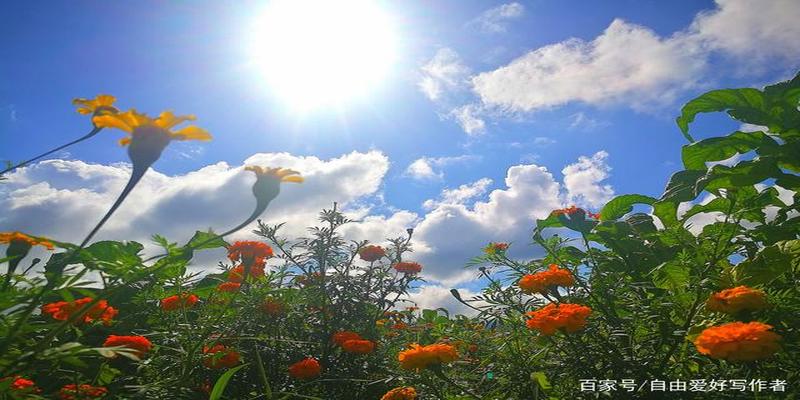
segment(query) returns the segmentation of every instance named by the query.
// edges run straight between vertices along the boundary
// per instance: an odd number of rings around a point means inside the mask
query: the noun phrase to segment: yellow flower
[[[153,134],[157,132],[165,135],[172,140],[202,140],[206,141],[211,140],[211,135],[205,130],[196,126],[192,125],[187,126],[176,131],[172,131],[172,128],[185,121],[192,121],[196,119],[195,115],[177,116],[170,111],[162,112],[158,117],[154,119],[144,114],[139,113],[133,109],[125,112],[113,115],[105,115],[96,117],[95,122],[98,127],[111,128],[116,128],[131,134],[130,138],[127,137],[120,140],[121,145],[129,145],[135,137],[140,134]]]
[[[290,169],[282,168],[275,168],[256,166],[246,166],[245,170],[254,172],[260,180],[263,177],[269,177],[277,180],[280,182],[286,182],[301,183],[304,181],[303,177],[299,175],[299,172]]]
[[[94,99],[77,98],[72,101],[74,105],[78,106],[77,112],[84,115],[92,114],[95,116],[111,114],[115,114],[119,112],[118,108],[113,107],[113,103],[117,100],[114,96],[104,94],[100,94]]]
[[[54,248],[53,244],[49,241],[27,235],[23,233],[19,232],[0,232],[0,244],[10,244],[14,242],[23,243],[28,247],[39,245],[43,246],[49,250],[53,250]]]

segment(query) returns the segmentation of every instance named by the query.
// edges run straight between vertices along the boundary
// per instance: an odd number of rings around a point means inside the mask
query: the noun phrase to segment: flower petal
[[[176,116],[173,112],[169,111],[163,111],[155,121],[156,125],[165,129],[169,129],[185,121],[195,120],[196,118],[194,115]]]
[[[212,139],[212,138],[209,132],[205,130],[194,125],[190,125],[179,130],[175,132],[171,132],[171,138],[178,140],[200,140],[207,141]]]
[[[128,124],[125,118],[122,118],[123,114],[112,114],[108,115],[99,115],[93,117],[92,122],[99,128],[116,128],[124,131],[130,133],[132,133],[134,127]]]

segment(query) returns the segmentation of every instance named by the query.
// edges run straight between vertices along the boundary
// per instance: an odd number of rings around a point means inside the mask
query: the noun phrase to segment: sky
[[[213,134],[212,142],[173,142],[97,239],[136,240],[149,245],[152,233],[183,242],[197,229],[225,230],[248,216],[254,204],[249,188],[255,178],[241,169],[247,164],[291,167],[308,179],[301,185],[286,185],[262,218],[270,222],[287,222],[286,236],[302,235],[319,210],[336,202],[355,220],[343,230],[348,239],[382,242],[415,227],[415,260],[422,262],[426,281],[414,296],[423,305],[459,307],[447,297],[449,288],[459,288],[468,295],[479,290],[475,271],[462,268],[489,241],[512,242],[512,255],[527,258],[541,253],[528,240],[536,218],[544,218],[552,209],[574,204],[596,211],[617,194],[636,193],[659,196],[670,174],[680,169],[680,147],[686,143],[673,121],[684,102],[708,90],[725,87],[758,87],[794,76],[800,64],[800,2],[788,0],[648,1],[377,1],[307,2],[284,16],[279,0],[234,2],[194,1],[81,1],[7,2],[0,8],[0,160],[19,161],[87,133],[92,124],[69,104],[73,98],[107,93],[118,97],[117,105],[156,115],[164,109],[198,116],[195,123]],[[106,210],[131,173],[126,152],[116,142],[124,133],[106,129],[97,137],[9,175],[0,188],[0,231],[17,230],[65,241],[79,242]],[[693,127],[696,138],[723,135],[740,127],[722,116],[701,116]],[[214,269],[217,253],[198,260],[194,269]],[[246,229],[233,238],[253,239]]]

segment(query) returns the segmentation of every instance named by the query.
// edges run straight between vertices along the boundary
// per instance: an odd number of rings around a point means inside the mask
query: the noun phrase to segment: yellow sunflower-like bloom
[[[49,250],[53,250],[54,248],[53,244],[46,240],[40,238],[32,237],[23,233],[19,232],[0,232],[0,244],[10,244],[16,242],[23,243],[29,247],[37,245],[41,245]]]
[[[158,159],[166,146],[173,140],[202,140],[206,141],[211,139],[211,135],[204,129],[191,125],[176,130],[172,129],[182,122],[194,120],[195,115],[177,116],[169,111],[163,112],[155,119],[134,110],[130,110],[123,113],[95,116],[93,120],[97,128],[117,128],[132,135],[120,140],[121,146],[130,145],[128,152],[135,169],[146,169]]]
[[[78,106],[77,112],[84,115],[92,114],[94,116],[113,114],[120,112],[113,104],[117,99],[113,96],[105,94],[100,94],[93,99],[77,98],[72,101],[74,105]]]
[[[304,181],[303,177],[299,175],[299,172],[290,169],[282,168],[275,168],[256,166],[246,166],[245,170],[254,172],[258,178],[266,177],[274,179],[280,182],[286,182],[301,183]]]

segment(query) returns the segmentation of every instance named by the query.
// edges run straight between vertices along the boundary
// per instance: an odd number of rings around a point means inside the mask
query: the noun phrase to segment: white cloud
[[[712,50],[720,51],[733,56],[750,65],[759,64],[763,67],[772,60],[787,62],[791,65],[797,65],[800,52],[800,26],[797,22],[800,18],[800,2],[793,0],[717,0],[717,9],[698,13],[689,30],[700,39]]]
[[[503,187],[488,192],[491,180],[484,178],[443,192],[439,200],[429,203],[429,211],[422,215],[406,210],[397,210],[385,215],[375,214],[370,200],[378,197],[389,166],[388,158],[377,150],[365,153],[355,152],[326,160],[283,153],[256,154],[243,163],[293,168],[301,172],[307,181],[300,185],[284,184],[279,195],[262,217],[267,223],[287,222],[283,234],[290,238],[308,235],[305,227],[315,224],[319,210],[338,202],[340,208],[358,221],[344,226],[343,233],[347,239],[377,241],[405,235],[407,228],[414,227],[414,253],[409,257],[424,264],[423,277],[447,285],[455,285],[475,278],[477,271],[462,268],[488,241],[507,241],[515,243],[511,251],[513,256],[532,257],[540,251],[528,245],[530,230],[537,218],[543,218],[553,209],[562,207],[565,188],[569,191],[572,183],[559,184],[546,168],[535,165],[518,165],[508,168]],[[148,245],[151,253],[157,252],[148,241],[152,234],[159,233],[174,241],[185,242],[197,230],[212,228],[219,233],[247,218],[255,202],[250,192],[254,176],[240,167],[217,163],[185,174],[169,175],[151,170],[106,226],[102,229],[95,240],[136,240]],[[7,174],[8,181],[0,186],[0,208],[7,211],[0,216],[0,231],[18,230],[63,241],[78,242],[106,211],[128,179],[130,168],[126,165],[100,165],[68,160],[49,160]],[[203,252],[196,258],[195,269],[210,269],[223,254],[219,252]],[[595,175],[583,180],[586,185],[600,187],[594,191],[585,189],[585,193],[601,193],[609,187],[600,185],[601,177]],[[588,163],[589,167],[577,169],[601,168],[606,157],[595,157],[577,163]],[[435,158],[434,163],[444,164],[463,161],[473,156]],[[230,239],[253,238],[249,226]]]
[[[556,140],[546,137],[535,137],[533,140],[533,144],[536,146],[540,146],[542,147],[554,144],[556,143]]]
[[[593,131],[600,128],[607,127],[609,124],[606,122],[595,119],[588,116],[583,112],[579,112],[572,115],[570,124],[568,129],[583,131]]]
[[[451,314],[461,314],[469,316],[477,315],[477,311],[466,306],[454,298],[450,292],[450,288],[437,285],[430,285],[419,288],[418,290],[409,293],[408,299],[415,303],[422,309],[427,309],[446,308]],[[474,307],[479,307],[488,303],[480,301],[473,302],[469,300],[478,293],[462,288],[458,288],[461,298],[466,301]]]
[[[450,115],[454,117],[459,124],[466,133],[471,136],[476,136],[486,133],[485,121],[479,117],[480,113],[479,108],[475,105],[470,104],[453,109]]]
[[[524,13],[524,6],[516,2],[501,5],[483,12],[479,17],[475,19],[472,23],[478,25],[483,32],[492,33],[499,33],[506,32],[508,21],[514,19],[521,17]]]
[[[488,178],[482,178],[477,181],[467,184],[461,185],[455,189],[444,189],[441,194],[441,200],[437,201],[432,199],[426,200],[423,204],[423,208],[432,209],[441,204],[464,204],[468,201],[484,194],[492,183],[492,180]]]
[[[600,36],[589,42],[578,39],[573,39],[539,48],[496,70],[479,74],[472,78],[474,89],[484,103],[515,111],[530,111],[564,105],[571,102],[582,102],[590,104],[625,103],[639,109],[672,101],[680,91],[695,86],[705,65],[704,57],[697,57],[698,49],[679,35],[669,38],[662,38],[650,29],[617,19]]]
[[[462,89],[466,86],[470,70],[462,61],[457,53],[451,49],[447,48],[440,48],[431,60],[421,67],[421,79],[418,84],[420,89],[430,100],[437,101],[442,99],[446,92]]]
[[[440,180],[444,178],[443,168],[450,165],[481,160],[481,156],[471,155],[461,155],[459,156],[435,157],[424,157],[414,160],[405,170],[404,175],[419,180]]]
[[[607,163],[608,152],[600,151],[590,157],[581,156],[577,163],[568,165],[561,171],[564,175],[564,185],[567,191],[567,198],[570,203],[599,207],[603,205],[614,196],[613,188],[609,185],[603,185],[599,184],[609,176],[610,168]]]

